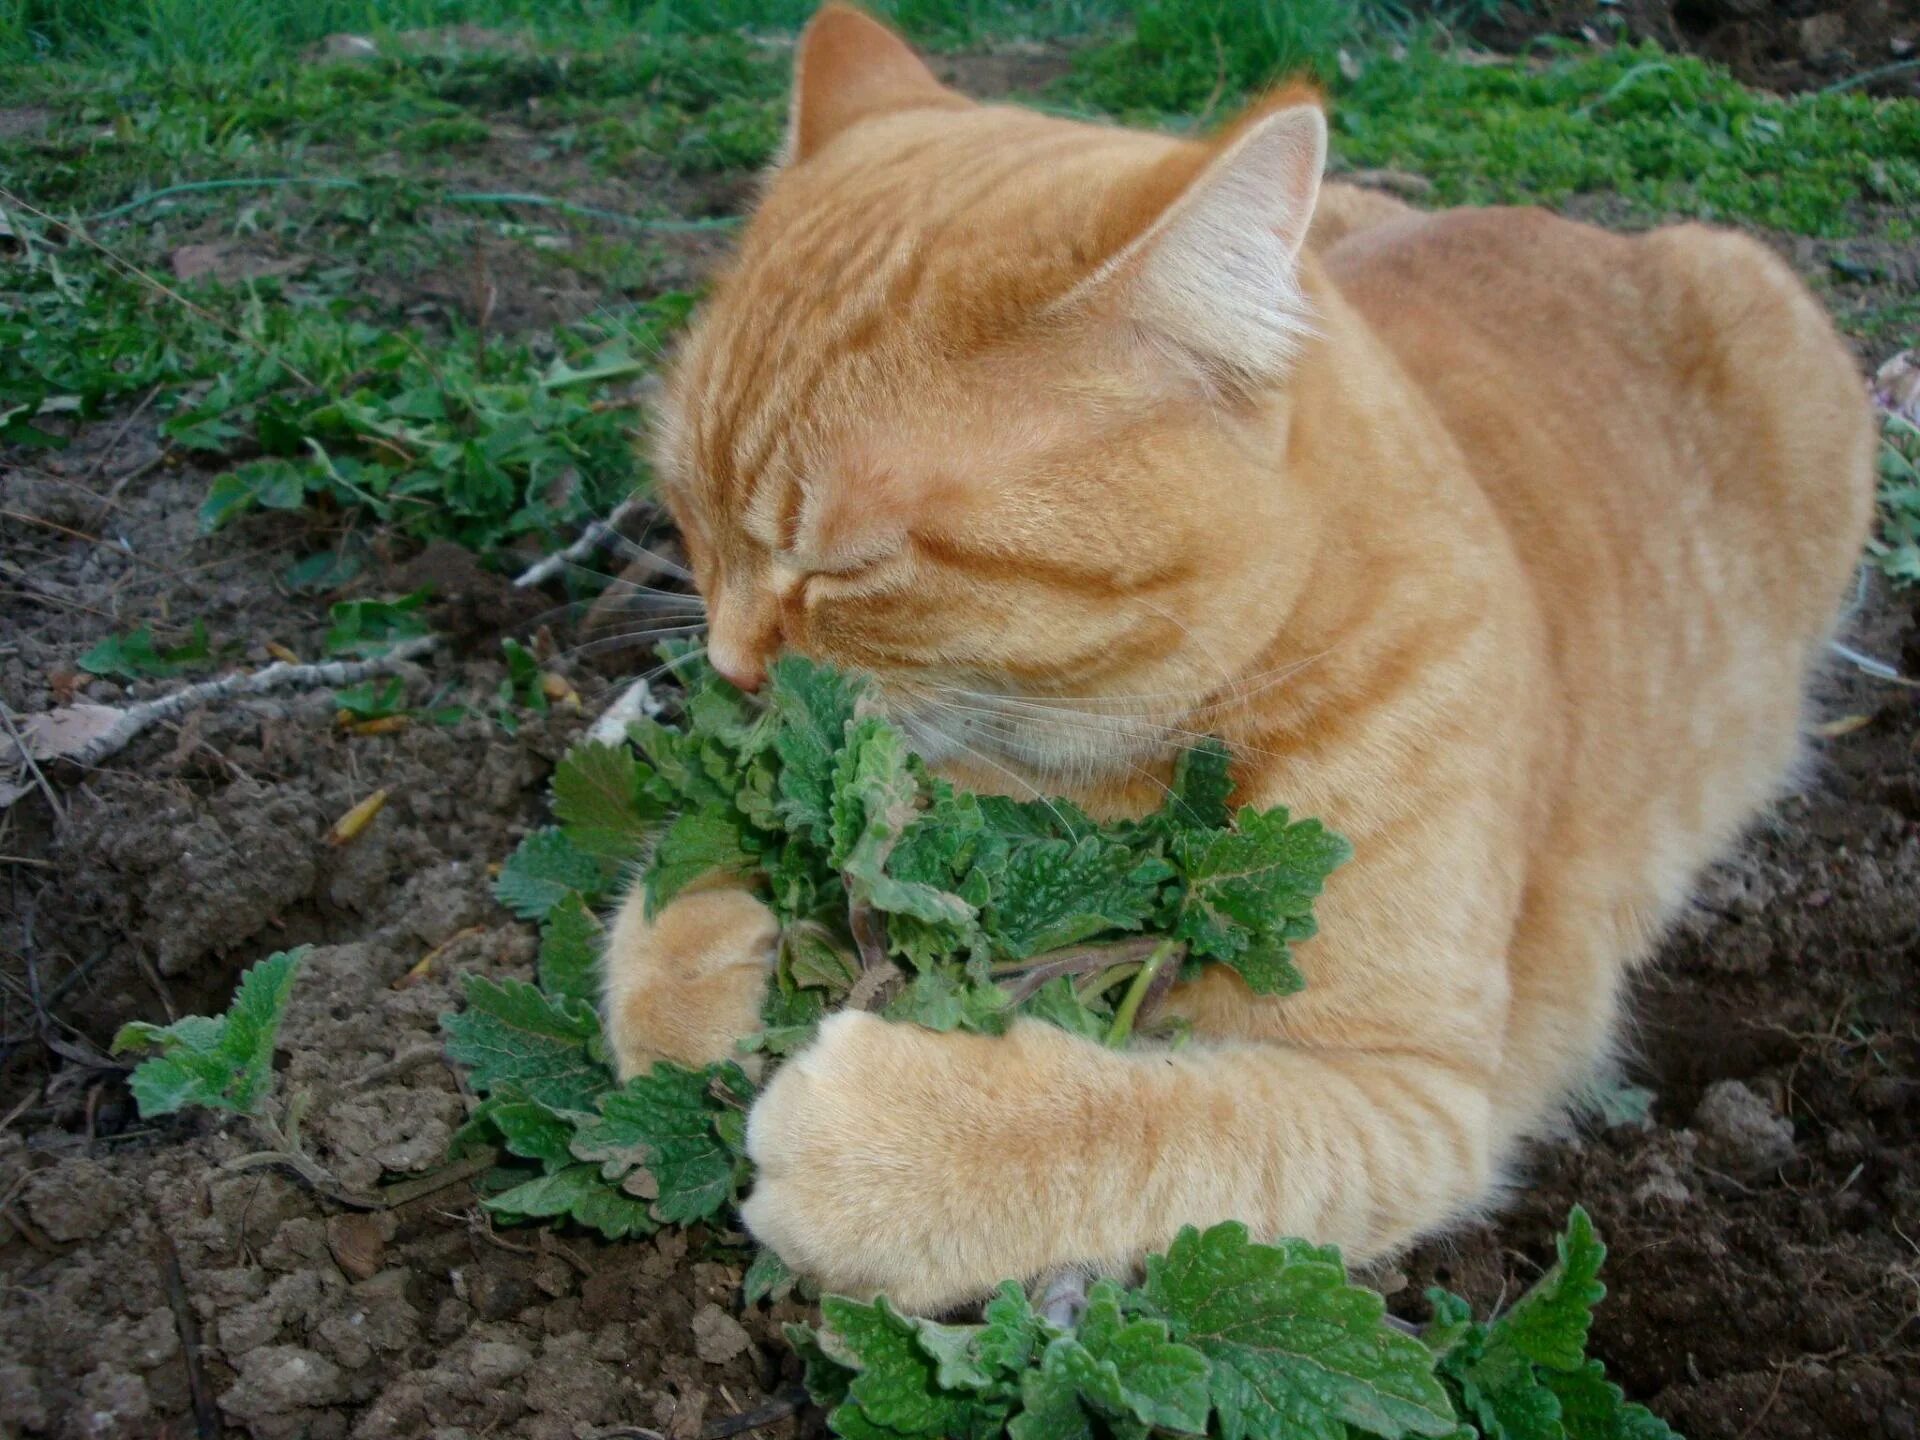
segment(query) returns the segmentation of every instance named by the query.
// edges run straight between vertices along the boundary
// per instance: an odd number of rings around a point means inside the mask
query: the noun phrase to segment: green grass
[[[1617,193],[1650,215],[1675,213],[1823,236],[1854,234],[1867,206],[1909,209],[1920,202],[1920,102],[1877,100],[1854,93],[1777,98],[1747,89],[1708,62],[1643,46],[1595,53],[1567,53],[1544,65],[1463,66],[1420,46],[1402,62],[1376,61],[1338,95],[1335,126],[1339,152],[1356,165],[1394,165],[1432,178],[1441,202],[1561,202],[1581,193]]]
[[[806,1],[598,0],[566,11],[521,0],[320,0],[314,4],[0,0],[0,93],[48,108],[45,129],[0,144],[0,186],[82,231],[8,211],[30,249],[0,263],[0,439],[57,444],[74,414],[101,417],[147,396],[174,446],[215,473],[210,522],[258,505],[365,511],[419,534],[446,534],[483,548],[569,526],[640,475],[616,410],[632,375],[550,390],[552,367],[611,352],[636,365],[650,359],[685,306],[673,226],[724,222],[780,140],[791,52],[754,34],[792,27]],[[1058,106],[1178,127],[1216,119],[1277,75],[1319,73],[1333,90],[1336,164],[1409,170],[1431,178],[1436,202],[1569,202],[1591,194],[1615,217],[1686,215],[1828,237],[1859,232],[1909,240],[1920,195],[1920,105],[1848,94],[1781,99],[1748,92],[1715,66],[1648,48],[1550,50],[1511,64],[1466,65],[1443,51],[1439,21],[1472,13],[1461,5],[1235,0],[898,0],[890,9],[923,44],[1012,36],[1079,36],[1073,69],[1047,99]],[[447,287],[475,285],[476,254],[523,290],[583,293],[598,313],[559,327],[496,317],[486,339]],[[178,246],[220,245],[306,263],[277,279],[181,283],[185,306],[134,272],[163,277]],[[1837,295],[1842,322],[1876,348],[1908,342],[1920,296],[1881,290]],[[338,29],[384,37],[373,60],[308,60],[301,47]],[[497,28],[476,43],[398,38],[400,31],[460,21]],[[419,414],[429,389],[444,397],[444,414]],[[380,425],[412,427],[411,441],[378,436]]]

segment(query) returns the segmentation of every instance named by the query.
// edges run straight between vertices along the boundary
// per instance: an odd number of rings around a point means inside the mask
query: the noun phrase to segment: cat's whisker
[[[633,580],[623,575],[613,575],[576,562],[568,562],[565,568],[579,575],[604,582],[604,591],[617,591],[624,594],[640,594],[665,598],[688,600],[704,608],[706,601],[697,592],[661,588]]]
[[[1327,650],[1255,674],[1180,691],[1089,694],[1013,695],[1008,692],[974,690],[953,686],[974,697],[1016,700],[1034,706],[1089,710],[1092,706],[1109,705],[1152,714],[1152,702],[1161,701],[1180,708],[1182,717],[1196,717],[1241,704],[1280,683],[1332,652]],[[1220,692],[1217,698],[1192,705],[1193,695]]]
[[[1036,727],[1059,726],[1119,738],[1131,727],[1139,739],[1156,740],[1176,750],[1193,750],[1210,741],[1219,740],[1234,751],[1280,759],[1278,754],[1247,743],[1160,722],[1144,716],[1109,716],[1058,707],[1028,707],[1019,697],[997,696],[984,692],[963,691],[955,687],[936,686],[949,693],[966,695],[991,703],[985,706],[944,699],[938,703],[1014,721],[1025,719]],[[1025,715],[1008,715],[1008,709],[1028,709]]]
[[[690,583],[695,579],[692,571],[669,558],[616,532],[610,532],[603,541],[608,547],[633,560],[644,561],[657,567],[659,572]]]
[[[1019,733],[1018,724],[1010,720],[999,721],[1003,729],[992,733],[1010,748],[1023,747],[1030,752],[1037,749],[1037,742]],[[1168,799],[1177,801],[1177,794],[1169,785],[1149,771],[1122,755],[1117,757],[1126,768],[1162,792]],[[1025,757],[1016,754],[1013,758],[1044,768],[1044,763],[1040,757],[1031,755]],[[994,723],[991,717],[983,717],[979,723],[986,726]]]
[[[641,646],[651,641],[704,633],[707,627],[704,623],[659,627],[594,638],[558,652],[558,658],[574,658]]]
[[[924,728],[945,746],[952,746],[1012,780],[1052,813],[1068,836],[1076,841],[1081,837],[1056,803],[1039,786],[950,731],[944,730],[922,716],[902,717],[903,728],[908,728],[910,739],[915,728]]]

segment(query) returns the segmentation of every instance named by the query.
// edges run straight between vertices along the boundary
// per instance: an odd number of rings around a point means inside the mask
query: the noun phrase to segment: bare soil
[[[343,1187],[437,1175],[468,1100],[440,1053],[438,1023],[466,974],[530,975],[535,936],[491,901],[488,872],[542,816],[546,775],[607,693],[608,680],[575,655],[582,620],[446,546],[422,552],[374,534],[364,574],[335,595],[295,595],[278,578],[287,562],[341,536],[338,523],[272,514],[202,537],[194,520],[209,474],[168,460],[142,417],[89,423],[61,454],[0,454],[0,699],[18,713],[125,693],[74,665],[89,644],[142,622],[174,636],[203,619],[224,664],[264,664],[270,643],[317,657],[328,600],[434,586],[434,625],[449,641],[407,677],[413,703],[468,703],[469,719],[373,737],[344,734],[325,691],[235,702],[149,734],[95,772],[52,774],[66,818],[32,794],[0,821],[0,1436],[583,1437],[631,1425],[687,1440],[768,1402],[797,1378],[778,1328],[798,1307],[742,1306],[740,1237],[701,1229],[615,1245],[572,1231],[494,1230],[462,1179],[380,1212],[344,1206],[280,1169],[237,1165],[260,1144],[246,1123],[189,1116],[142,1124],[106,1047],[119,1023],[221,1008],[239,969],[275,948],[313,944],[282,1038],[278,1095],[303,1097],[308,1149]],[[1407,1318],[1424,1319],[1423,1288],[1441,1283],[1490,1308],[1537,1276],[1571,1204],[1587,1205],[1612,1249],[1595,1349],[1622,1383],[1695,1440],[1915,1439],[1920,1414],[1920,693],[1836,663],[1815,704],[1829,728],[1798,787],[1702,886],[1698,906],[1638,983],[1626,1070],[1655,1097],[1644,1119],[1588,1123],[1529,1155],[1504,1207],[1374,1276]],[[502,635],[531,636],[584,698],[508,735],[491,719]],[[1920,675],[1916,598],[1868,586],[1846,633],[1862,649]],[[548,324],[595,302],[502,257],[493,324]],[[336,848],[324,832],[353,803],[384,787],[389,802],[358,840]],[[1782,245],[1811,279],[1829,279],[1826,249]],[[820,1417],[805,1413],[758,1429],[774,1437],[820,1433]],[[1863,345],[1863,367],[1895,347]]]
[[[1920,56],[1920,11],[1907,0],[1506,0],[1491,19],[1473,28],[1476,38],[1504,50],[1521,50],[1540,34],[1609,40],[1618,31],[1634,39],[1652,39],[1669,49],[1697,54],[1725,65],[1744,83],[1779,92],[1813,90],[1844,83],[1878,95],[1920,96],[1920,67],[1910,63]]]

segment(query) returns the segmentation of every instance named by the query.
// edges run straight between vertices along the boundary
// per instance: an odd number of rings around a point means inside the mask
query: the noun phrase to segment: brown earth
[[[1499,49],[1518,51],[1542,34],[1605,40],[1620,32],[1633,39],[1652,39],[1669,49],[1695,53],[1728,66],[1744,83],[1779,92],[1819,89],[1842,84],[1881,96],[1920,96],[1920,11],[1908,0],[1598,0],[1505,0],[1490,19],[1472,27],[1476,38]]]
[[[342,734],[325,691],[233,702],[156,731],[90,774],[52,773],[64,821],[35,793],[0,815],[0,1436],[586,1436],[637,1425],[685,1440],[775,1399],[796,1378],[778,1329],[799,1307],[742,1307],[740,1237],[702,1230],[613,1245],[573,1231],[496,1230],[442,1158],[467,1101],[440,1053],[437,1021],[466,973],[529,975],[535,937],[491,901],[488,871],[542,815],[545,777],[586,718],[565,708],[509,737],[491,718],[501,635],[554,635],[548,667],[571,678],[591,714],[609,684],[577,654],[580,617],[443,547],[419,555],[376,533],[350,594],[391,594],[431,581],[444,647],[407,674],[411,701],[470,705],[469,719],[372,738]],[[1654,1095],[1643,1119],[1590,1123],[1529,1155],[1504,1208],[1374,1276],[1404,1317],[1424,1319],[1423,1288],[1443,1283],[1488,1309],[1538,1275],[1570,1205],[1585,1204],[1612,1248],[1595,1349],[1625,1386],[1696,1440],[1914,1439],[1920,1415],[1920,693],[1837,663],[1817,696],[1816,719],[1832,723],[1798,787],[1701,887],[1700,904],[1639,983],[1625,1071]],[[204,619],[223,663],[264,664],[269,642],[316,657],[330,596],[292,594],[278,578],[287,561],[340,537],[337,523],[260,516],[206,538],[194,522],[209,474],[166,461],[149,425],[123,416],[85,426],[59,456],[0,454],[0,693],[14,713],[41,711],[72,693],[112,702],[121,687],[76,675],[75,660],[94,641],[142,622],[173,636]],[[237,1165],[261,1143],[244,1122],[189,1117],[141,1123],[106,1046],[119,1023],[220,1008],[244,964],[301,942],[314,945],[282,1036],[277,1094],[304,1096],[306,1148],[341,1187],[426,1176],[448,1181],[384,1212],[351,1209],[280,1169]],[[1846,634],[1861,649],[1920,674],[1915,599],[1869,585]],[[595,301],[502,256],[494,323],[548,324]],[[326,827],[380,787],[390,801],[353,844],[328,846]],[[1829,246],[1782,243],[1810,279],[1832,282]],[[803,1413],[757,1433],[819,1433],[820,1417]],[[465,295],[451,270],[442,304]],[[1860,347],[1869,366],[1894,345]]]

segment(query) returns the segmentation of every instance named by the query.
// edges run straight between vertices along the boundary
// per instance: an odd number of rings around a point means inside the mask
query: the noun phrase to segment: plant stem
[[[1149,990],[1176,948],[1176,942],[1170,939],[1161,942],[1148,957],[1132,980],[1117,1011],[1106,1039],[1108,1048],[1120,1048],[1129,1039],[1136,1016]]]

